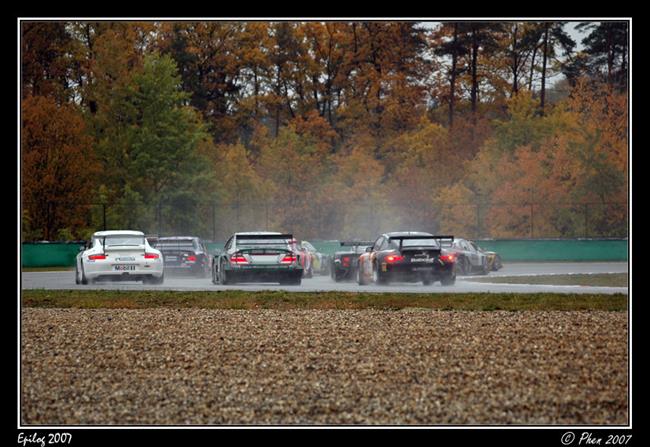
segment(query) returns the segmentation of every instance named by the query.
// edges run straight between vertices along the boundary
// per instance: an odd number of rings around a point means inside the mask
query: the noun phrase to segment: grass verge
[[[74,267],[21,267],[21,271],[24,272],[37,272],[58,271],[74,271]]]
[[[627,311],[627,294],[562,294],[546,293],[528,294],[506,293],[473,293],[455,294],[434,293],[430,294],[339,292],[308,292],[260,291],[254,292],[234,290],[220,291],[120,291],[94,290],[53,290],[33,289],[22,291],[22,305],[26,307],[57,308],[126,308],[130,309],[159,308],[257,309],[364,309],[397,310],[405,308],[422,308],[442,310],[462,310],[481,311],[504,310],[514,311],[525,310],[564,310],[569,311],[584,310]]]
[[[603,274],[578,274],[556,275],[515,276],[471,278],[464,278],[475,282],[490,283],[526,284],[545,285],[573,285],[603,287],[628,287],[628,273],[605,273]]]

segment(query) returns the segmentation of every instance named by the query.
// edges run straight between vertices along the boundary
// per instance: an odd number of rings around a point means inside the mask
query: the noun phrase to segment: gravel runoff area
[[[25,425],[76,424],[202,424],[428,424],[628,424],[627,312],[523,311],[464,312],[411,309],[398,311],[352,310],[267,310],[251,311],[191,309],[95,310],[24,308],[22,312],[22,389],[21,420]]]

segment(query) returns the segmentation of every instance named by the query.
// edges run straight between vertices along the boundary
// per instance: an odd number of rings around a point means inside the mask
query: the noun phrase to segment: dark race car
[[[212,272],[212,283],[225,285],[240,282],[276,282],[289,285],[300,285],[303,273],[300,256],[292,246],[294,239],[291,234],[286,234],[267,232],[249,232],[245,233],[235,233],[226,243],[222,252],[215,257]]]
[[[356,279],[359,256],[365,252],[366,248],[372,245],[372,241],[345,241],[340,243],[341,247],[347,247],[347,249],[335,252],[330,261],[330,275],[333,280],[337,282],[347,279]]]
[[[450,251],[456,255],[457,274],[462,275],[468,275],[474,273],[487,274],[489,270],[488,258],[485,253],[481,250],[471,241],[460,238],[455,238]]]
[[[176,236],[172,237],[159,237],[155,242],[155,248],[162,252],[165,270],[171,273],[188,273],[198,277],[205,277],[209,275],[211,268],[211,258],[204,243],[199,237],[189,236]]]
[[[387,284],[392,281],[409,282],[415,282],[422,281],[425,286],[439,280],[443,286],[454,285],[456,280],[455,263],[455,256],[444,249],[441,244],[449,245],[454,236],[435,236],[429,233],[419,232],[393,232],[380,235],[372,246],[367,248],[365,252],[359,258],[359,266],[357,272],[357,281],[361,286],[372,282],[376,284]]]

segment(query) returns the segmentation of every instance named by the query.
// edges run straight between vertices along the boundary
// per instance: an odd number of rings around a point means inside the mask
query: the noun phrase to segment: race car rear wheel
[[[441,279],[441,285],[444,286],[449,286],[454,285],[456,280],[456,276],[454,275],[448,275],[450,276],[446,276]]]
[[[219,283],[222,285],[226,285],[230,284],[230,281],[228,277],[225,269],[222,263],[220,270],[219,271]]]
[[[83,264],[82,263],[81,274],[81,284],[86,285],[90,284],[89,283],[88,279],[86,278],[85,273],[83,268]]]
[[[468,275],[471,271],[471,267],[469,261],[466,257],[462,257],[458,259],[458,264],[456,265],[460,268],[458,273],[461,275]]]
[[[216,285],[219,284],[217,277],[217,269],[216,265],[213,265],[211,272],[212,283]]]
[[[78,266],[78,264],[75,264],[75,284],[79,285],[81,282],[79,275]]]
[[[358,268],[357,269],[357,283],[360,285],[367,285],[368,283],[364,275],[363,276],[362,268],[363,268],[361,263],[360,263]]]
[[[488,274],[490,269],[489,268],[487,264],[487,260],[485,258],[481,267],[480,274],[482,275],[486,275]]]
[[[159,277],[153,276],[153,275],[149,277],[144,279],[143,282],[144,284],[159,285],[163,284],[164,282],[164,274]]]
[[[373,270],[373,281],[375,284],[384,285],[388,284],[388,280],[385,275],[380,272],[378,264],[375,264]]]

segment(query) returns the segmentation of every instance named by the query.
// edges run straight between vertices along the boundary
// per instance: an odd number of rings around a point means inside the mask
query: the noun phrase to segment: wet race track
[[[229,286],[213,285],[210,278],[198,278],[166,275],[164,285],[144,285],[139,282],[101,282],[90,285],[75,285],[73,271],[22,272],[22,289],[99,289],[142,290],[250,290],[325,291],[338,291],[353,292],[357,291],[413,293],[466,293],[486,292],[537,293],[541,292],[564,293],[628,293],[628,287],[601,287],[579,286],[481,283],[472,281],[472,278],[483,278],[507,276],[552,275],[580,274],[623,273],[628,272],[628,264],[624,262],[612,263],[512,263],[505,265],[499,272],[492,272],[486,276],[478,276],[458,277],[455,286],[442,287],[439,282],[426,287],[420,283],[392,283],[387,286],[370,285],[361,287],[353,281],[334,282],[329,276],[316,275],[312,278],[303,280],[301,286],[291,286],[268,283],[256,283],[240,284]]]

